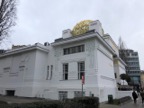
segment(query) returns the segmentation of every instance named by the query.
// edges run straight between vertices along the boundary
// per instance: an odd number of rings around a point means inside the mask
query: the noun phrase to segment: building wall
[[[144,90],[144,72],[141,72],[140,79],[141,77],[141,85]]]
[[[86,96],[90,96],[92,94],[99,97],[101,102],[107,100],[107,96],[111,93],[115,99],[116,85],[116,83],[114,75],[113,56],[111,52],[101,43],[96,39],[98,38],[92,38],[86,40],[80,41],[76,41],[72,43],[66,44],[61,45],[53,47],[54,46],[47,46],[49,50],[49,53],[47,53],[40,51],[39,50],[21,54],[15,55],[15,57],[12,61],[10,57],[8,60],[6,60],[0,61],[1,65],[3,61],[11,62],[8,64],[14,64],[11,66],[14,72],[18,71],[17,70],[17,66],[21,65],[25,65],[25,70],[21,76],[23,79],[21,83],[20,80],[17,80],[13,79],[13,86],[9,86],[12,85],[10,82],[7,84],[2,85],[1,91],[2,90],[7,88],[4,85],[6,85],[11,91],[12,87],[16,90],[16,95],[21,96],[49,98],[50,99],[59,99],[59,91],[67,91],[68,93],[68,98],[73,98],[74,96],[74,92],[76,91],[80,91],[81,93],[82,88],[82,84],[81,80],[78,80],[78,62],[83,61],[85,62],[85,84],[83,85],[83,89],[85,93]],[[85,51],[83,52],[65,55],[63,53],[63,49],[66,48],[75,46],[80,45],[81,45],[84,44],[85,46]],[[69,63],[68,80],[63,80],[62,76],[63,74],[63,63]],[[49,65],[49,75],[47,79],[48,72],[47,68]],[[51,66],[53,66],[52,75],[51,72]],[[17,82],[21,84],[19,86],[18,86]],[[2,73],[3,68],[0,68]],[[22,61],[21,58],[25,58]],[[3,78],[1,82],[3,82]],[[17,88],[19,87],[22,89]]]
[[[16,96],[20,96],[31,97],[32,95],[33,82],[34,74],[35,57],[36,53],[37,52],[33,51],[31,52],[23,53],[16,55],[7,56],[3,58],[0,59],[0,76],[1,74],[0,81],[0,90],[1,94],[6,95],[6,90],[15,90],[15,94]],[[6,72],[4,72],[4,68],[7,68],[5,67],[10,67],[10,70]],[[20,68],[21,66],[25,66],[24,67],[21,71]]]
[[[44,92],[43,93],[45,98],[49,98],[58,99],[58,92],[61,91],[67,91],[68,93],[68,98],[73,98],[74,96],[74,91],[81,91],[82,87],[82,85],[81,80],[78,80],[78,70],[77,63],[80,61],[85,61],[85,83],[83,87],[86,96],[91,96],[89,95],[94,94],[94,96],[98,96],[100,97],[100,101],[106,101],[107,99],[108,94],[112,94],[115,98],[116,84],[114,76],[113,60],[112,55],[98,40],[94,39],[90,39],[86,41],[82,41],[66,44],[68,45],[55,46],[57,47],[52,48],[52,50],[54,50],[54,60],[52,60],[54,65],[54,74],[53,78],[46,83],[45,84],[49,85],[49,88],[44,88],[43,90]],[[83,44],[85,45],[85,52],[63,55],[63,48],[66,48],[74,46],[80,45]],[[63,72],[63,68],[62,70],[63,63],[68,63],[69,65],[68,80],[63,80],[62,78]],[[52,94],[55,94],[53,97]],[[53,58],[51,55],[51,59]],[[51,54],[47,55],[50,56],[50,55]],[[107,88],[108,90],[105,89]]]
[[[119,70],[120,72],[119,65],[118,61],[119,63],[118,59],[114,59],[114,72],[117,83],[120,83],[120,76],[119,78],[120,73]]]
[[[114,70],[116,74],[116,77],[117,83],[121,83],[120,75],[124,73],[125,75],[126,73],[125,66],[119,59],[115,59],[114,62]],[[126,81],[124,81],[126,85],[127,85]]]
[[[33,94],[31,94],[35,97],[43,97],[44,95],[42,90],[44,86],[45,86],[43,82],[46,81],[47,73],[47,68],[48,64],[47,66],[48,62],[47,60],[48,54],[47,52],[42,52],[44,51],[37,50],[36,52],[35,65],[34,73],[34,77],[33,81],[34,79],[33,88]]]
[[[50,50],[47,61],[48,65],[54,65],[53,75],[52,79],[46,80],[43,78],[44,80],[42,81],[43,83],[41,87],[37,87],[40,89],[35,90],[35,94],[37,90],[37,96],[40,97],[48,98],[53,99],[58,99],[59,97],[58,91],[67,91],[68,93],[68,98],[73,98],[74,96],[74,92],[77,91],[81,91],[82,89],[82,84],[81,80],[78,80],[78,67],[77,63],[80,61],[85,61],[85,83],[83,86],[84,91],[86,96],[91,96],[89,95],[94,94],[94,96],[98,96],[100,97],[100,101],[104,101],[107,100],[107,95],[109,94],[113,94],[115,98],[115,90],[114,71],[113,66],[112,55],[104,46],[100,46],[101,44],[95,39],[90,39],[86,41],[82,41],[66,44],[68,45],[63,45],[49,48]],[[63,55],[63,48],[66,48],[74,46],[81,45],[82,44],[86,45],[85,46],[85,52],[77,53],[73,54]],[[62,78],[63,72],[63,68],[62,70],[63,63],[68,63],[69,65],[68,80],[63,80]],[[109,56],[109,57],[100,52],[97,47],[101,47],[99,49],[104,50]],[[109,93],[104,89],[102,89],[107,87],[109,87]],[[105,62],[106,60],[106,64],[102,64],[103,59]],[[102,60],[98,59],[102,57]],[[43,59],[46,57],[42,56],[44,57]],[[97,63],[100,62],[100,64]],[[43,73],[40,74],[43,75]],[[108,77],[105,76],[108,75]],[[104,98],[101,97],[104,96]],[[46,76],[46,71],[45,74]]]
[[[118,91],[116,92],[117,94],[117,98],[121,98],[126,96],[130,96],[133,100],[132,93],[134,91]]]
[[[112,39],[110,35],[107,34],[103,37],[104,39],[112,48],[116,53],[118,55],[119,55],[119,51],[118,47]]]
[[[58,86],[58,91],[68,91],[68,96],[69,98],[73,98],[74,96],[74,91],[81,91],[82,87],[81,89],[82,85],[81,80],[78,80],[78,67],[77,63],[81,61],[84,61],[85,63],[85,78],[84,91],[88,91],[86,93],[86,95],[89,95],[89,91],[92,91],[93,88],[92,87],[94,87],[94,84],[91,82],[95,82],[95,87],[97,86],[96,70],[95,63],[95,40],[92,40],[92,39],[88,41],[83,41],[79,42],[71,43],[67,45],[63,45],[61,46],[55,47],[55,71],[58,72],[59,78],[59,82],[57,88]],[[85,45],[85,52],[77,53],[73,54],[63,55],[63,48],[66,48],[74,46],[80,45],[83,44]],[[63,71],[62,67],[63,63],[68,63],[69,65],[69,75],[68,80],[62,80]],[[90,87],[92,88],[91,90]],[[89,90],[88,88],[89,87]]]
[[[36,55],[35,68],[34,83],[33,96],[54,99],[59,99],[59,91],[67,91],[68,93],[68,98],[73,98],[74,96],[74,92],[76,91],[80,91],[81,93],[82,88],[82,84],[81,80],[78,80],[78,67],[77,63],[80,61],[84,61],[85,63],[85,84],[83,85],[83,89],[85,93],[86,96],[91,96],[89,95],[94,94],[94,96],[96,96],[100,97],[100,101],[106,101],[109,94],[112,94],[115,98],[116,84],[114,76],[113,60],[112,55],[98,40],[94,39],[90,39],[86,41],[82,41],[66,44],[68,45],[63,45],[55,47],[51,47],[50,46],[48,55],[44,53],[37,51]],[[63,55],[63,48],[66,48],[79,45],[81,45],[84,44],[85,46],[85,52]],[[68,80],[63,80],[62,76],[63,74],[63,63],[68,63],[69,65]],[[51,79],[46,80],[47,71],[45,67],[53,65],[53,74]]]
[[[103,47],[100,43],[99,46],[99,47],[97,51],[97,55],[98,55],[97,57],[98,61],[97,59],[98,65],[98,79],[99,93],[100,101],[106,101],[108,96],[109,95],[113,95],[114,99],[115,98],[116,86],[116,82],[114,74],[114,70],[113,61],[112,54],[105,49],[107,48]]]

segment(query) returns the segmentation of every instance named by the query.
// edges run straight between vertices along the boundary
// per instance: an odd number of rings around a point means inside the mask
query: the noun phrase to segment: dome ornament
[[[72,33],[73,36],[77,36],[85,33],[89,30],[89,25],[91,21],[92,23],[92,20],[84,20],[80,22],[75,25],[71,33]]]

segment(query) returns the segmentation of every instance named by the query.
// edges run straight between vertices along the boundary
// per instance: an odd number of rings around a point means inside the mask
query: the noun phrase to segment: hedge
[[[95,97],[83,97],[81,98],[76,98],[63,101],[47,101],[35,102],[31,103],[15,104],[8,104],[10,105],[6,104],[0,104],[0,108],[99,108],[99,98]]]
[[[99,98],[97,97],[78,97],[73,99],[70,101],[74,101],[73,102],[81,104],[83,107],[81,108],[99,108]]]

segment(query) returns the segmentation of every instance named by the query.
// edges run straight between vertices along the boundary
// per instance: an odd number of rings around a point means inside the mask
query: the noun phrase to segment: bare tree
[[[14,27],[16,23],[15,24],[16,14],[16,0],[0,0],[0,45],[4,39],[9,36],[10,30],[10,29],[13,25]]]

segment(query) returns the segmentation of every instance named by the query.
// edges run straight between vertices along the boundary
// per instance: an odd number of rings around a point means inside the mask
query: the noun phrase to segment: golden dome
[[[89,29],[89,23],[93,21],[91,20],[84,20],[80,22],[75,25],[72,31],[72,35],[75,36],[86,33]]]

